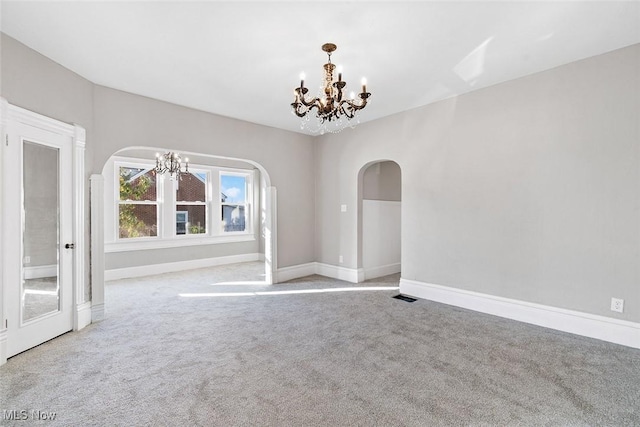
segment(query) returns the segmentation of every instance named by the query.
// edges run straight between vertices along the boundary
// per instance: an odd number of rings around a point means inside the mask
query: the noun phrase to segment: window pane
[[[221,203],[235,203],[246,204],[246,176],[227,175],[221,174],[220,178],[221,192]]]
[[[120,238],[129,238],[157,236],[157,209],[155,205],[120,204],[119,209],[119,234]]]
[[[207,176],[206,173],[197,173],[189,173],[181,174],[181,179],[176,181],[177,190],[176,191],[176,201],[195,201],[206,202],[206,180]]]
[[[203,205],[176,205],[176,234],[180,235],[189,234],[201,234],[206,233],[206,207]]]
[[[245,206],[243,205],[226,204],[222,206],[222,225],[224,232],[245,231],[245,224],[246,220],[245,213]]]
[[[156,201],[156,175],[154,169],[148,169],[132,167],[120,167],[119,177],[120,189],[120,200],[145,201]]]

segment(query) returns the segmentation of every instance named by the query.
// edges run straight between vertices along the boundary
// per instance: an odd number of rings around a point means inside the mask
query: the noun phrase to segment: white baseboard
[[[23,269],[25,279],[34,279],[50,277],[54,277],[58,275],[58,267],[55,263],[54,265],[32,266],[28,266]]]
[[[0,332],[0,366],[6,363],[7,359],[7,336],[8,332],[7,329],[1,329]]]
[[[303,264],[287,267],[279,268],[274,279],[274,283],[280,283],[284,282],[298,278],[316,274],[316,263],[312,262],[310,263]]]
[[[89,325],[92,321],[92,306],[90,301],[85,303],[81,304],[76,307],[76,323],[74,326],[74,330],[79,330]]]
[[[404,279],[400,279],[400,293],[506,318],[592,338],[640,349],[640,324],[612,318],[516,300],[469,291]]]
[[[303,264],[278,269],[277,276],[273,283],[279,283],[315,274],[346,281],[354,283],[360,283],[366,280],[400,272],[400,263],[365,269],[354,269],[315,262]]]
[[[160,274],[208,267],[220,265],[254,261],[259,261],[261,255],[257,253],[252,253],[248,254],[244,254],[211,258],[175,262],[160,264],[156,264],[116,269],[105,270],[105,281],[146,276],[154,274]]]
[[[330,264],[318,263],[316,261],[316,274],[337,279],[346,281],[354,283],[359,283],[364,281],[364,269],[353,269],[331,265]]]
[[[105,319],[105,312],[104,303],[101,304],[92,304],[91,309],[91,322],[98,322]]]
[[[361,269],[352,269],[315,262],[311,262],[294,266],[279,268],[277,271],[277,276],[274,280],[274,283],[280,283],[299,278],[315,274],[356,283],[364,281],[364,271]]]
[[[375,267],[364,268],[364,280],[367,280],[401,272],[401,262]]]

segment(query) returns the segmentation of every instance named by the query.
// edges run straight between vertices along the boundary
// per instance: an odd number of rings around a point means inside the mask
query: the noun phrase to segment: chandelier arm
[[[308,101],[303,98],[300,98],[300,102],[304,105],[311,108],[312,107],[318,107],[318,105],[316,104],[320,103],[320,99],[318,98],[313,98],[312,100]]]
[[[349,120],[353,119],[355,116],[356,110],[352,108],[351,104],[347,102],[346,104],[347,108],[346,108],[343,106],[341,106],[341,109],[343,113],[347,118]]]
[[[303,118],[315,108],[318,110],[317,114],[319,118],[322,110],[320,104],[320,103],[318,98],[314,99],[315,102],[308,102],[304,103],[300,102],[295,102],[290,105],[294,108],[294,112],[298,117]]]
[[[303,111],[300,107],[299,104],[297,106],[296,103],[295,103],[290,104],[294,107],[294,115],[295,113],[298,117],[302,118],[308,113],[308,109]]]
[[[343,100],[340,104],[340,108],[348,118],[349,119],[351,119],[355,117],[355,113],[359,110],[365,107],[357,104],[356,104],[351,100]]]

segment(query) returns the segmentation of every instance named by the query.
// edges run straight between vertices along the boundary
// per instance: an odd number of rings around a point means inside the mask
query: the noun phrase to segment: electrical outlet
[[[339,263],[343,263],[343,256],[341,255],[339,255]]]
[[[23,264],[28,265],[26,264],[30,264],[31,260],[30,261],[30,256],[25,256],[24,255]]]
[[[611,298],[611,311],[622,313],[624,309],[624,301],[623,299],[615,298]]]
[[[346,204],[342,204],[341,207],[341,212],[347,212],[347,206]]]

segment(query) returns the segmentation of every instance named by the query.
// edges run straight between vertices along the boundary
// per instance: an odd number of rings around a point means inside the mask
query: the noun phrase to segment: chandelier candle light
[[[154,170],[158,174],[163,174],[167,172],[169,173],[172,179],[175,173],[175,179],[179,179],[182,173],[189,173],[188,166],[189,159],[185,157],[185,168],[186,169],[182,170],[181,158],[180,154],[172,152],[168,152],[161,155],[156,152],[156,166]]]
[[[328,54],[328,62],[323,66],[324,72],[323,92],[317,98],[307,99],[308,88],[304,87],[304,74],[301,74],[300,87],[295,88],[295,101],[291,104],[294,114],[301,118],[305,118],[301,124],[301,128],[307,127],[313,133],[320,131],[322,134],[326,131],[338,132],[344,128],[345,123],[344,118],[347,122],[353,119],[358,111],[366,107],[368,98],[372,95],[366,91],[366,80],[362,78],[362,91],[358,96],[360,100],[355,100],[352,92],[351,99],[343,99],[343,91],[347,83],[342,80],[342,70],[337,70],[337,80],[334,82],[334,73],[336,66],[331,63],[331,55],[338,47],[332,43],[327,43],[322,46],[322,50]],[[318,129],[312,129],[309,123],[309,113],[315,108],[318,121]]]

